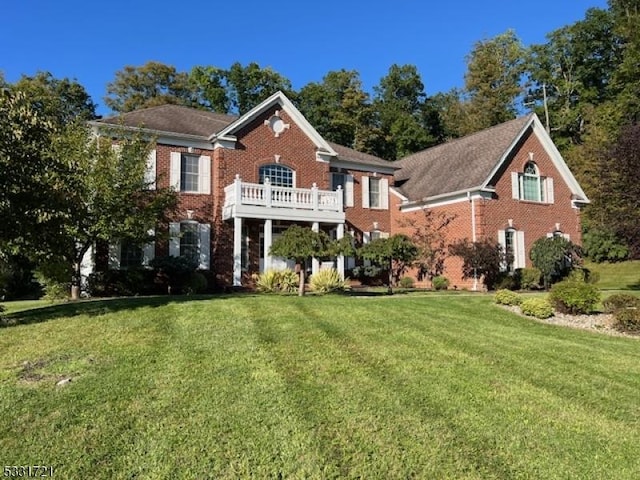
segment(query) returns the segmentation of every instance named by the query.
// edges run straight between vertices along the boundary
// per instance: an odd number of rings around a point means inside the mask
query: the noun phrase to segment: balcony
[[[343,193],[340,187],[337,191],[319,190],[315,184],[309,189],[284,187],[271,185],[268,180],[263,184],[242,182],[238,174],[233,183],[225,187],[225,202],[223,208],[223,216],[225,220],[238,217],[249,218],[338,223],[343,223],[345,219],[343,204]]]

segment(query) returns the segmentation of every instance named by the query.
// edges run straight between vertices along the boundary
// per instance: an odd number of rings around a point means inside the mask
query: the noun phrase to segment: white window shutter
[[[143,266],[148,266],[155,257],[155,241],[152,241],[144,245],[143,250],[143,258],[142,262]],[[147,233],[151,236],[155,235],[155,229],[150,229]]]
[[[170,157],[170,186],[174,188],[175,191],[180,191],[181,175],[181,152],[171,152]]]
[[[498,241],[502,248],[502,252],[506,252],[506,234],[505,230],[499,230],[498,233]],[[500,270],[502,271],[506,271],[507,270],[507,266],[506,262],[501,262],[500,266]]]
[[[390,236],[389,232],[380,232],[380,238],[382,239],[386,239],[390,237]]]
[[[367,176],[363,176],[362,179],[362,207],[364,208],[368,208],[370,207],[369,200],[369,177]]]
[[[546,196],[545,201],[550,204],[554,203],[554,189],[553,178],[549,177],[548,176],[545,180],[545,190]]]
[[[180,223],[169,223],[169,232],[170,236],[169,243],[169,255],[176,257],[180,256]]]
[[[515,251],[515,268],[526,268],[526,254],[524,236],[524,231],[515,231]]]
[[[550,232],[546,234],[546,238],[553,238],[554,236],[555,235],[551,232]]]
[[[116,270],[120,269],[121,260],[121,241],[117,240],[109,244],[108,263],[109,269]]]
[[[388,210],[389,208],[389,196],[388,179],[382,178],[380,184],[380,194],[381,196],[380,201],[380,205],[381,209]]]
[[[211,156],[199,156],[199,175],[198,179],[199,185],[198,191],[202,194],[211,194]]]
[[[151,190],[156,190],[156,162],[157,164],[156,155],[156,149],[150,150],[150,152],[146,162],[145,176],[144,179],[146,185],[147,183],[147,188]]]
[[[568,241],[571,241],[570,236],[570,234],[562,234],[563,238],[564,238]]]
[[[354,207],[354,179],[353,175],[349,174],[345,176],[345,207]]]
[[[210,270],[210,224],[199,224],[199,247],[200,261],[199,268],[203,270]]]
[[[371,236],[370,232],[363,232],[363,244],[367,244],[370,243]]]
[[[512,172],[511,174],[512,186],[512,198],[515,199],[519,199],[520,197],[520,193],[519,176],[518,172]]]

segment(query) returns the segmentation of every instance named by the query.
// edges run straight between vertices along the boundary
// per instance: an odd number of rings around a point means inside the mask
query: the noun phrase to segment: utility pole
[[[542,88],[543,86],[543,103],[545,115],[546,129],[547,133],[550,134],[549,115],[547,102],[546,87],[546,83],[543,83]]]

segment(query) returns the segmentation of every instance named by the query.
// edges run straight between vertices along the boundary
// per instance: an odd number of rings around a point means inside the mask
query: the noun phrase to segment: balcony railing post
[[[314,211],[318,210],[319,204],[319,192],[316,183],[313,183],[312,188],[312,207]]]
[[[270,179],[266,176],[264,179],[264,191],[266,206],[271,208],[272,204],[272,187],[270,183]]]
[[[239,173],[238,175],[237,173],[234,180],[234,187],[235,205],[241,205],[242,203],[242,184]]]
[[[341,185],[338,185],[337,190],[337,210],[339,211],[343,211],[343,201],[344,197],[343,190]]]

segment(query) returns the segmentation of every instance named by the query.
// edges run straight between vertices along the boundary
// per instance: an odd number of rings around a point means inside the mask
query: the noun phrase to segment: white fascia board
[[[390,193],[394,194],[397,198],[398,198],[404,203],[408,203],[409,201],[409,199],[394,188],[395,187],[390,186],[389,189]]]
[[[223,139],[222,138],[218,138],[213,144],[214,151],[216,149],[222,148],[225,149],[235,150],[236,144],[236,137],[235,137],[228,136]]]
[[[325,163],[330,163],[333,157],[335,156],[330,153],[331,152],[316,151],[316,161],[322,162]]]
[[[139,132],[146,136],[155,138],[157,144],[166,144],[178,146],[190,147],[208,150],[212,150],[212,144],[204,136],[176,133],[144,128],[101,123],[102,122],[90,121],[88,123],[92,130],[98,134],[101,132],[111,132],[116,133],[120,130]]]
[[[249,123],[267,110],[275,105],[279,105],[314,143],[320,152],[325,152],[330,156],[337,156],[337,154],[312,126],[302,114],[284,94],[283,92],[278,91],[249,111],[234,121],[221,131],[210,136],[209,140],[215,141],[219,138],[227,137],[231,135],[240,128]]]
[[[400,206],[402,212],[408,212],[421,210],[427,208],[433,208],[462,202],[466,202],[472,199],[492,199],[493,189],[487,188],[479,188],[466,190],[444,194],[426,198],[418,201],[414,201]]]
[[[375,172],[385,174],[393,175],[398,169],[398,167],[385,167],[374,165],[368,165],[360,163],[355,162],[351,162],[343,160],[331,160],[331,166],[352,170],[367,172]]]

